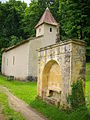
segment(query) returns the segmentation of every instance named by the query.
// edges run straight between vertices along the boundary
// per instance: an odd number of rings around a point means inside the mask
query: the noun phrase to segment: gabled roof
[[[45,23],[50,24],[55,26],[59,25],[58,24],[52,15],[48,7],[47,7],[39,22],[38,23],[35,27],[36,28],[42,24]]]
[[[29,38],[27,39],[22,41],[19,43],[10,47],[4,49],[3,52],[6,52],[18,47],[26,43],[27,43],[32,40],[36,40],[35,39],[43,37],[43,35],[40,36],[31,38]]]

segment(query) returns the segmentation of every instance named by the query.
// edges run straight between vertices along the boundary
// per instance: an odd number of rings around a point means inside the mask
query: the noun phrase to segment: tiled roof
[[[3,52],[6,52],[18,47],[32,40],[36,40],[35,39],[43,37],[43,35],[40,36],[31,38],[29,38],[27,39],[22,41],[16,45],[14,45],[10,47],[4,49]]]
[[[45,23],[57,26],[58,24],[52,15],[48,7],[47,7],[45,11],[37,25],[34,27],[36,28],[42,24]]]

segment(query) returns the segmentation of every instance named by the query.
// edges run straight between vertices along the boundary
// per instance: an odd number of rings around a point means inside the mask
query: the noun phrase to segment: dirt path
[[[6,87],[0,86],[0,91],[4,92],[7,96],[8,94],[8,97],[9,105],[16,111],[20,112],[26,120],[47,120],[45,117],[38,113],[29,106],[23,101],[19,99],[11,93],[10,93]]]

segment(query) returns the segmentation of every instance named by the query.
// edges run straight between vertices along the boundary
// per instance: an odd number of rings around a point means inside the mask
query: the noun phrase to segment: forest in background
[[[35,26],[39,20],[46,8],[47,7],[49,7],[50,10],[56,20],[60,25],[60,38],[61,40],[72,39],[79,39],[83,40],[87,42],[87,60],[89,60],[90,58],[90,17],[90,0],[31,0],[31,2],[28,7],[27,4],[24,2],[13,0],[9,0],[9,1],[5,3],[1,3],[0,1],[0,68],[1,66],[1,58],[3,49],[9,47],[18,43],[25,39],[26,39],[30,37],[34,37],[35,35]]]

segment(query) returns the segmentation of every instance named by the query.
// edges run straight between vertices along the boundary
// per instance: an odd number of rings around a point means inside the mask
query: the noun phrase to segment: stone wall
[[[85,54],[86,52],[85,47],[85,43],[80,41],[76,42],[75,41],[72,45],[72,52],[71,67],[71,84],[73,80],[74,81],[81,79],[83,80],[84,88],[84,93],[85,91],[85,73],[86,69],[85,71],[86,67],[86,58]]]
[[[72,40],[67,41],[56,44],[54,44],[50,46],[45,47],[38,50],[38,85],[37,92],[38,96],[39,96],[43,99],[47,101],[46,98],[49,99],[51,97],[51,101],[54,101],[54,99],[52,99],[54,96],[56,102],[60,104],[58,105],[66,104],[66,97],[71,90],[71,87],[72,81],[76,81],[77,79],[82,78],[85,82],[85,44],[83,41],[77,40],[72,41]],[[50,79],[51,73],[53,77],[51,78]],[[49,85],[52,84],[51,86]],[[56,83],[55,81],[56,79]]]

